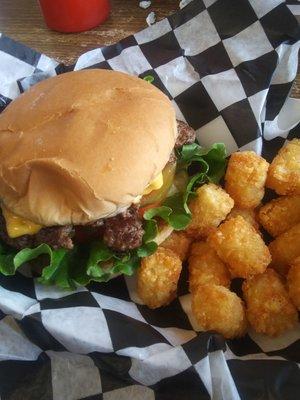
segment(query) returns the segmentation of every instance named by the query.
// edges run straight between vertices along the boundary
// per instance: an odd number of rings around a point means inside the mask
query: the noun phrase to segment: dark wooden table
[[[79,55],[91,49],[105,45],[111,44],[129,35],[142,29],[147,26],[145,19],[150,10],[143,10],[138,5],[138,0],[111,0],[112,6],[112,12],[110,18],[102,25],[97,28],[90,31],[78,34],[62,34],[48,30],[45,25],[39,9],[37,0],[0,0],[0,31],[14,39],[19,41],[62,62],[69,64],[73,62]],[[151,10],[156,12],[158,20],[178,10],[179,0],[153,0]],[[292,96],[300,98],[300,74],[298,74],[293,90]]]

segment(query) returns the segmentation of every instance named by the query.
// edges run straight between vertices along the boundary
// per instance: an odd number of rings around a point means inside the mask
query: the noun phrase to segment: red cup
[[[40,4],[47,26],[56,31],[68,33],[75,32],[80,32],[94,28],[106,20],[109,14],[110,8],[109,0],[39,0]]]

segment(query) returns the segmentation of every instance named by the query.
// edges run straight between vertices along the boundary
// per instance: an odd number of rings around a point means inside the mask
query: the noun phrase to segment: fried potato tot
[[[271,236],[276,237],[281,234],[285,232],[293,226],[298,223],[300,223],[300,195],[296,195],[292,196],[284,196],[270,201],[260,208],[258,216],[261,224],[267,232],[269,232]]]
[[[296,194],[300,195],[300,139],[294,139],[282,148],[281,148],[277,155],[273,160],[270,166],[267,179],[266,186],[276,191],[277,194],[282,195],[289,195]]]
[[[154,309],[169,304],[176,296],[178,282],[182,268],[182,264],[180,259],[172,250],[161,247],[158,247],[157,251],[152,255],[142,259],[140,268],[138,269],[137,278],[137,288],[138,294],[142,301],[150,308]]]
[[[212,183],[208,183],[198,188],[196,192],[197,197],[192,200],[189,205],[192,215],[192,220],[187,229],[188,236],[189,235],[196,238],[205,237],[216,227],[223,221],[234,206],[234,202],[228,194],[220,187]]]
[[[243,301],[234,293],[225,287],[212,284],[198,286],[196,290],[192,292],[192,311],[199,325],[205,330],[213,330],[223,335],[226,339],[230,339],[243,336],[246,332],[247,327],[247,323]]]
[[[254,229],[255,228],[240,215],[221,224],[219,228],[208,237],[208,242],[215,250],[224,263],[226,263],[231,274],[231,278],[246,278],[252,275],[264,272],[271,261],[270,253],[259,233]]]
[[[270,336],[276,336],[293,327],[296,323],[298,318],[298,314],[296,309],[290,300],[287,292],[278,274],[273,269],[269,268],[263,273],[250,278],[243,283],[243,292],[246,303],[246,313],[248,321],[255,331]]]
[[[243,209],[235,207],[234,207],[228,215],[226,219],[227,220],[229,220],[237,216],[241,216],[242,217],[247,221],[258,231],[259,231],[259,225],[257,221],[256,211],[253,209]]]
[[[292,301],[299,311],[300,311],[300,257],[297,257],[291,264],[287,277],[287,283],[289,295]]]
[[[272,257],[272,261],[271,266],[278,272],[283,275],[287,274],[290,267],[290,263],[296,258],[300,255],[300,223],[291,228],[287,231],[280,235],[276,237],[276,239],[270,243],[268,247]]]
[[[190,256],[188,260],[189,266],[189,286],[190,292],[196,290],[199,285],[211,284],[220,285],[225,287],[229,287],[231,280],[229,272],[226,266],[218,256],[214,249],[205,242],[194,242],[191,247],[191,252]]]
[[[183,261],[187,258],[190,246],[192,239],[189,237],[183,232],[181,232],[173,231],[169,237],[164,241],[160,244],[160,246],[171,250],[176,254],[178,255],[181,260],[182,261]]]
[[[230,158],[225,176],[225,189],[233,199],[237,208],[255,208],[260,204],[265,192],[264,188],[267,176],[267,172],[270,164],[264,159],[252,151],[245,151],[243,152],[237,152],[232,154]]]

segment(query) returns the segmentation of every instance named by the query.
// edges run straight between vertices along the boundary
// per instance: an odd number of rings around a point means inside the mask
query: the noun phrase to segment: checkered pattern
[[[226,341],[219,335],[211,333],[199,333],[190,311],[190,296],[187,289],[187,272],[184,268],[179,287],[179,296],[170,306],[154,311],[140,304],[135,288],[135,279],[120,277],[105,284],[94,283],[69,294],[56,288],[41,286],[24,271],[11,278],[0,276],[0,400],[25,399],[65,400],[94,399],[116,400],[141,399],[255,399],[259,398],[286,399],[296,398],[300,389],[299,354],[299,327],[283,338],[270,340],[252,332],[241,340]],[[300,121],[299,102],[287,97],[296,74],[299,43],[299,27],[285,3],[280,0],[194,0],[182,10],[150,27],[113,45],[83,54],[73,67],[66,67],[0,34],[0,111],[23,91],[39,80],[74,69],[91,68],[105,68],[123,71],[145,78],[150,75],[154,79],[153,83],[165,92],[173,102],[178,118],[184,119],[196,129],[200,143],[206,145],[220,141],[225,142],[229,151],[250,148],[270,159],[287,138],[300,137]]]

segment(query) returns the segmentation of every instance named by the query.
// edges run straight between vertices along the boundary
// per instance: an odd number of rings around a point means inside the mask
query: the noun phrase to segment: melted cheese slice
[[[146,188],[143,193],[143,195],[146,195],[155,190],[156,190],[160,189],[163,185],[163,176],[161,172]]]
[[[15,238],[24,235],[33,235],[37,233],[42,227],[42,226],[30,221],[20,217],[14,214],[3,206],[1,206],[2,210],[2,213],[5,219],[7,232],[10,238]]]

